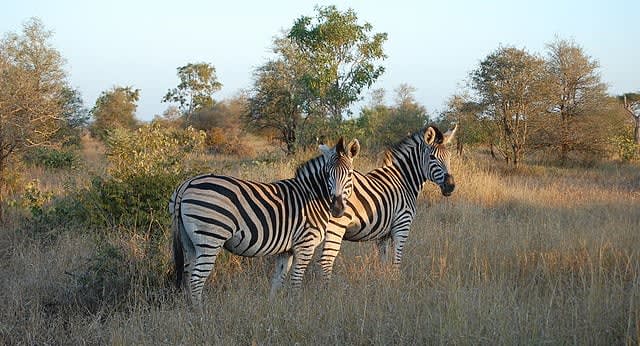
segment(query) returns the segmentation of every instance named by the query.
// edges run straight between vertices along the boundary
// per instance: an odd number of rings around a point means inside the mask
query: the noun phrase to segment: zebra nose
[[[445,177],[443,185],[441,187],[441,191],[444,196],[449,196],[451,195],[455,188],[455,182],[453,176],[445,173]]]
[[[332,217],[341,217],[344,213],[344,208],[345,210],[343,199],[339,196],[333,196],[331,200],[330,212]]]

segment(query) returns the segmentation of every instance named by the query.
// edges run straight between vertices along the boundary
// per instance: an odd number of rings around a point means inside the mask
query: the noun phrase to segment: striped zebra
[[[457,127],[443,135],[437,127],[430,126],[414,133],[387,150],[383,165],[366,174],[354,171],[353,178],[353,194],[348,200],[343,217],[330,219],[319,263],[322,268],[324,277],[328,280],[331,276],[334,261],[339,252],[343,239],[356,242],[361,241],[376,240],[383,261],[386,261],[388,244],[392,241],[394,246],[393,266],[398,267],[401,261],[403,249],[409,233],[410,227],[416,213],[416,202],[418,195],[426,181],[431,181],[437,184],[444,196],[450,196],[456,186],[449,168],[450,154],[446,147],[455,134]]]
[[[326,226],[330,216],[338,217],[343,215],[346,200],[352,192],[353,159],[360,150],[358,141],[354,140],[346,145],[342,137],[334,148],[320,146],[321,155],[304,163],[298,167],[294,178],[270,183],[252,182],[232,177],[208,174],[194,177],[183,182],[172,195],[169,205],[172,218],[174,262],[178,287],[185,285],[190,294],[192,301],[200,305],[202,300],[202,291],[206,280],[213,269],[216,258],[222,248],[236,255],[252,257],[256,256],[277,255],[277,270],[272,282],[272,295],[281,287],[289,270],[293,264],[292,287],[299,287],[306,269],[316,248],[324,238]]]

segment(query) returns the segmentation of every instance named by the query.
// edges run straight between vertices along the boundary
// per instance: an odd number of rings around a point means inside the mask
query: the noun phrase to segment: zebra
[[[297,169],[294,178],[269,183],[253,182],[227,176],[209,174],[196,176],[185,181],[174,191],[169,203],[169,210],[172,216],[173,250],[177,287],[185,286],[193,302],[201,306],[204,283],[213,269],[216,258],[222,248],[236,255],[252,257],[258,256],[277,255],[277,269],[272,281],[271,296],[281,287],[289,270],[293,265],[292,284],[294,288],[300,287],[304,273],[317,247],[324,238],[326,226],[330,216],[339,217],[344,213],[345,203],[352,191],[353,158],[357,156],[361,146],[356,138],[347,145],[341,137],[335,147],[320,146],[321,155],[302,164]]]
[[[343,239],[354,242],[376,240],[382,261],[386,261],[388,244],[392,241],[394,245],[393,267],[398,268],[401,262],[403,249],[409,233],[410,227],[416,213],[416,200],[424,184],[428,180],[437,184],[444,196],[450,196],[456,187],[449,168],[450,154],[446,147],[457,131],[457,126],[443,135],[437,127],[433,126],[426,127],[410,135],[386,151],[383,165],[366,174],[354,170],[353,179],[353,195],[347,200],[347,204],[343,217],[331,218],[327,226],[326,235],[319,261],[325,281],[331,277],[335,259],[339,252]]]

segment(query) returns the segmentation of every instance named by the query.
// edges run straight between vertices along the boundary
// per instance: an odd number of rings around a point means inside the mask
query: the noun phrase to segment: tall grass
[[[452,197],[443,198],[435,186],[427,185],[421,197],[399,274],[380,261],[373,243],[345,243],[336,263],[333,280],[323,284],[318,265],[310,267],[300,292],[286,287],[271,301],[268,297],[273,258],[249,259],[226,255],[221,258],[206,290],[203,312],[189,307],[183,295],[169,286],[146,280],[138,238],[121,236],[110,240],[120,251],[124,261],[102,269],[112,292],[98,292],[86,276],[98,263],[90,229],[65,233],[49,245],[23,235],[29,234],[29,222],[9,221],[0,233],[0,277],[0,343],[9,344],[296,344],[637,344],[640,334],[640,171],[637,166],[607,165],[588,169],[529,166],[515,172],[499,168],[477,156],[473,159],[452,161],[457,187]],[[248,179],[265,181],[292,176],[295,163],[252,160],[241,163],[223,163],[231,173]],[[376,158],[360,157],[356,165],[366,171],[376,166]]]

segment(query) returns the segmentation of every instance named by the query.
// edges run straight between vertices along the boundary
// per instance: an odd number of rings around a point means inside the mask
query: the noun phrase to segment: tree
[[[495,159],[495,154],[493,148],[495,144],[491,135],[496,132],[495,124],[490,118],[486,116],[484,107],[479,103],[473,100],[468,93],[464,92],[450,97],[447,103],[447,108],[442,114],[443,127],[451,127],[451,124],[457,124],[458,128],[456,135],[456,149],[459,155],[463,154],[464,145],[471,145],[486,144],[490,149]]]
[[[89,110],[85,107],[79,90],[66,86],[62,90],[60,102],[61,103],[62,111],[61,116],[64,124],[55,136],[63,145],[78,145],[80,142],[80,138],[82,129],[86,128],[90,117]]]
[[[22,33],[8,33],[0,42],[0,214],[2,202],[5,196],[6,180],[6,173],[11,171],[14,155],[30,147],[52,144],[51,140],[63,124],[63,96],[66,84],[66,74],[63,68],[64,60],[60,54],[50,43],[52,32],[45,29],[40,19],[32,18],[23,24]]]
[[[276,57],[254,70],[254,78],[253,87],[250,93],[248,103],[249,103],[248,122],[251,127],[260,130],[275,130],[277,139],[283,144],[283,151],[288,155],[294,154],[297,150],[299,128],[303,120],[303,101],[305,97],[305,90],[300,82],[303,75],[308,68],[300,57],[300,52],[292,40],[287,37],[279,37],[274,40],[273,50]]]
[[[480,103],[485,109],[487,114],[500,128],[500,140],[497,144],[498,149],[508,164],[518,166],[524,156],[527,142],[529,121],[537,116],[546,109],[546,75],[544,60],[529,53],[525,50],[512,47],[500,47],[480,62],[480,66],[471,73],[471,85],[480,98]]]
[[[364,136],[362,140],[371,148],[391,145],[408,134],[406,133],[411,133],[424,126],[431,120],[425,107],[421,105],[416,101],[414,96],[415,88],[405,83],[398,86],[395,90],[395,104],[391,106],[384,105],[384,89],[378,89],[372,92],[370,104],[362,108],[360,115],[356,122],[357,127],[360,128]]]
[[[277,133],[277,139],[286,146],[283,149],[287,155],[295,154],[297,147],[297,135],[298,127],[302,119],[300,104],[297,96],[296,84],[293,75],[294,71],[287,66],[287,62],[282,60],[268,62],[256,70],[254,76],[254,88],[253,93],[249,100],[249,123],[256,129],[274,129]]]
[[[379,132],[381,138],[387,138],[383,144],[388,145],[393,143],[407,135],[407,133],[413,133],[418,129],[425,126],[430,120],[427,110],[424,106],[419,104],[415,99],[414,95],[416,88],[408,84],[402,83],[394,90],[396,94],[394,107],[392,107],[389,121]]]
[[[177,102],[182,113],[187,119],[195,112],[207,108],[212,107],[214,103],[212,96],[215,92],[221,89],[222,85],[217,79],[215,67],[207,63],[191,63],[177,68],[180,84],[175,88],[169,90],[162,100],[162,102]]]
[[[357,14],[351,9],[341,13],[335,6],[316,7],[317,16],[314,18],[303,16],[296,20],[287,36],[300,51],[300,57],[308,68],[299,80],[309,93],[303,103],[304,110],[308,115],[327,114],[340,121],[344,113],[352,103],[360,99],[360,95],[364,87],[370,87],[384,71],[383,67],[375,64],[386,57],[383,50],[383,44],[387,39],[387,33],[371,34],[373,27],[370,23],[358,24]]]
[[[628,114],[632,117],[634,126],[634,141],[636,145],[640,145],[640,93],[627,93],[618,97],[623,103],[624,108]]]
[[[134,89],[130,86],[124,87],[115,86],[111,89],[103,92],[98,98],[95,105],[91,111],[94,121],[91,129],[94,136],[105,140],[109,131],[118,128],[133,129],[137,126],[137,122],[135,118],[135,113],[137,106],[136,102],[139,100],[140,93],[140,89]]]
[[[538,131],[536,136],[537,144],[559,154],[563,163],[570,152],[582,152],[587,153],[597,151],[598,140],[594,140],[594,133],[592,129],[597,127],[590,124],[592,122],[601,122],[600,117],[595,117],[599,110],[606,107],[606,85],[602,83],[597,70],[599,66],[598,62],[585,54],[582,48],[573,41],[557,39],[547,45],[548,53],[546,61],[549,79],[549,114],[541,118],[536,125]]]

